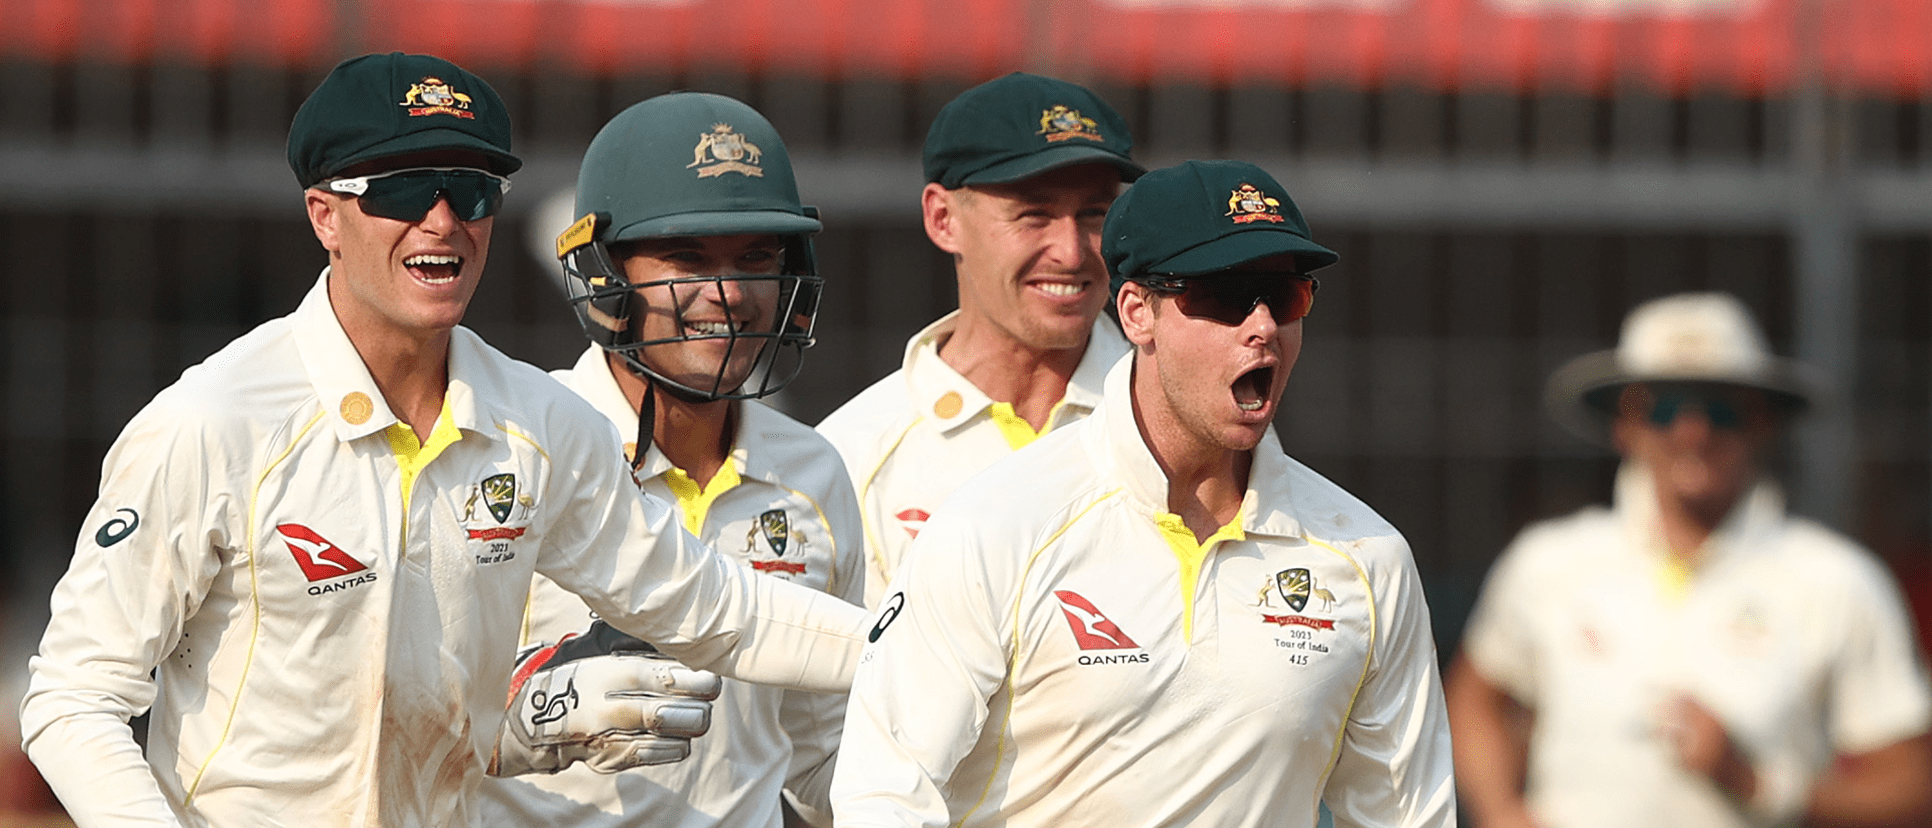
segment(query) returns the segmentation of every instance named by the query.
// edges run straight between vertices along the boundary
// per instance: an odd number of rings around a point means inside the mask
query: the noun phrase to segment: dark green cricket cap
[[[577,186],[576,215],[603,214],[595,240],[609,242],[655,237],[730,235],[754,233],[809,234],[820,231],[820,222],[801,204],[794,172],[785,144],[767,119],[747,104],[724,95],[676,91],[634,104],[611,119],[595,136],[583,156]]]
[[[1192,161],[1149,172],[1112,203],[1103,227],[1102,255],[1109,269],[1111,286],[1117,292],[1123,281],[1151,274],[1191,275],[1214,272],[1282,253],[1294,254],[1300,271],[1307,272],[1333,264],[1340,256],[1313,241],[1306,221],[1286,191],[1273,177],[1258,167],[1243,161]]]
[[[1000,184],[1023,180],[1050,171],[1079,164],[1102,163],[1116,168],[1127,183],[1135,180],[1146,171],[1131,159],[1132,141],[1126,123],[1116,111],[1085,87],[1057,79],[1016,72],[967,90],[945,106],[932,123],[922,152],[926,180],[951,190],[966,185]]]
[[[511,122],[499,95],[482,79],[448,61],[432,56],[394,52],[356,57],[337,65],[301,106],[292,121],[287,148],[289,164],[303,188],[312,187],[358,163],[409,153],[443,150],[468,150],[486,157],[489,171],[505,176],[519,169],[523,162],[511,152]]]

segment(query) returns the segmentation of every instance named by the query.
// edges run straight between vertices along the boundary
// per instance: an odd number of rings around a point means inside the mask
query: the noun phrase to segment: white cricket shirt
[[[480,809],[488,826],[568,825],[577,828],[659,827],[664,828],[775,828],[781,824],[780,790],[790,788],[802,803],[820,812],[829,811],[829,783],[844,712],[844,695],[787,690],[726,679],[707,734],[692,741],[692,754],[681,762],[604,775],[578,764],[554,775],[534,774],[485,781]],[[680,518],[709,546],[764,575],[799,583],[855,604],[862,598],[863,570],[856,501],[835,450],[815,431],[757,401],[733,403],[739,420],[727,465],[702,492],[653,445],[642,470],[644,491],[680,507]],[[590,347],[571,369],[552,374],[595,406],[623,434],[637,434],[638,417],[613,376],[602,348]],[[584,602],[540,574],[534,583],[523,643],[552,642],[587,627],[596,616]]]
[[[1686,571],[1668,565],[1649,474],[1627,462],[1617,476],[1614,511],[1595,507],[1526,528],[1495,563],[1464,634],[1463,650],[1480,674],[1534,710],[1527,795],[1534,811],[1552,828],[1664,825],[1706,828],[1774,825],[1799,814],[1811,783],[1837,752],[1864,752],[1925,732],[1932,721],[1932,701],[1899,591],[1877,561],[1849,540],[1809,521],[1785,515],[1781,493],[1768,481],[1751,490],[1708,542],[1700,566]],[[1753,762],[1762,790],[1754,803],[1735,804],[1709,781],[1680,769],[1660,723],[1662,706],[1677,693],[1690,694],[1713,712]]]
[[[934,515],[880,606],[854,682],[832,799],[840,828],[924,826],[1215,826],[1221,828],[1314,826],[1324,798],[1340,826],[1449,826],[1455,821],[1450,744],[1427,609],[1408,545],[1394,528],[1358,500],[1281,452],[1271,429],[1257,448],[1240,516],[1202,547],[1172,518],[1186,542],[1173,543],[1157,517],[1166,512],[1166,479],[1139,435],[1127,389],[1133,361],[1127,357],[1106,378],[1105,402],[1090,419],[1049,436],[975,478]]]
[[[539,571],[581,595],[606,618],[695,666],[781,683],[837,687],[864,613],[818,593],[754,576],[680,532],[669,505],[638,494],[608,421],[540,370],[508,359],[459,326],[450,335],[448,388],[441,420],[421,448],[393,416],[329,305],[326,272],[293,315],[263,324],[185,373],[133,419],[106,457],[99,498],[83,525],[71,565],[52,596],[52,619],[33,662],[21,720],[27,750],[81,826],[360,826],[398,828],[471,825],[471,797],[495,745],[531,575]],[[147,763],[125,722],[152,705]]]
[[[955,310],[909,339],[901,369],[873,384],[824,419],[817,427],[841,453],[860,499],[867,552],[866,606],[875,606],[909,546],[942,501],[975,474],[1024,445],[1034,435],[1001,428],[1000,405],[1008,419],[1014,417],[1010,403],[995,402],[939,357],[939,348],[955,329],[958,314]],[[1099,402],[1106,371],[1131,349],[1114,322],[1104,316],[1097,319],[1080,363],[1042,433],[1086,417]]]

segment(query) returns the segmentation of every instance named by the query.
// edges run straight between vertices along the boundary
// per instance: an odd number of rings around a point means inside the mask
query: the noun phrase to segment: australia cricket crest
[[[481,481],[479,488],[485,506],[491,515],[500,523],[508,520],[516,501],[516,492],[517,486],[514,474],[505,473],[492,476]]]
[[[712,131],[702,134],[693,151],[695,160],[685,168],[696,168],[700,178],[715,177],[731,171],[753,177],[763,177],[763,171],[761,166],[762,150],[747,137],[734,131],[729,124],[719,123],[712,126]]]
[[[472,120],[475,114],[469,111],[472,100],[470,95],[457,91],[447,82],[435,76],[426,76],[419,81],[411,85],[399,105],[408,109],[408,113],[411,117],[438,114],[444,114]]]
[[[774,509],[763,512],[757,519],[756,531],[762,535],[774,555],[782,557],[787,549],[790,532],[788,515],[781,509]]]
[[[807,569],[803,554],[807,538],[803,532],[794,528],[786,511],[781,508],[773,508],[758,514],[747,534],[746,541],[747,556],[751,558],[751,566],[757,571],[803,575]],[[796,551],[795,560],[781,560],[789,551]],[[762,539],[763,550],[757,542]]]
[[[1084,116],[1077,110],[1061,105],[1056,105],[1051,108],[1043,111],[1039,121],[1040,129],[1036,134],[1043,135],[1050,144],[1075,138],[1097,141],[1104,140],[1098,129],[1097,121]]]
[[[1293,611],[1300,611],[1305,608],[1311,593],[1312,579],[1310,572],[1303,567],[1279,571],[1275,576],[1275,586],[1281,597]]]
[[[1333,592],[1319,585],[1308,568],[1291,568],[1276,572],[1262,584],[1256,595],[1255,607],[1264,623],[1284,626],[1295,625],[1309,627],[1319,630],[1333,630],[1335,623],[1334,618],[1314,617],[1298,614],[1305,610],[1325,612],[1333,610],[1337,601]],[[1271,612],[1277,598],[1286,606],[1289,614],[1280,616]],[[1310,608],[1311,601],[1319,603],[1319,608]]]
[[[527,533],[531,512],[535,505],[534,497],[520,492],[516,474],[500,473],[484,478],[476,483],[464,505],[459,521],[469,536],[478,565],[489,565],[513,560],[517,555],[512,543]]]
[[[1244,183],[1231,192],[1228,202],[1228,211],[1223,215],[1232,217],[1235,223],[1242,224],[1258,221],[1281,222],[1286,219],[1277,212],[1281,201],[1267,195],[1251,184]]]

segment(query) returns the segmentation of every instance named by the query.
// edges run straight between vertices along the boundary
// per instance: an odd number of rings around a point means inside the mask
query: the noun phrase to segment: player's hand
[[[1664,728],[1680,765],[1687,770],[1709,779],[1741,802],[1749,802],[1756,793],[1756,777],[1748,759],[1717,718],[1709,709],[1689,696],[1679,695],[1668,704],[1665,714]]]
[[[689,669],[649,645],[598,620],[585,633],[521,654],[513,680],[505,720],[489,770],[492,775],[509,776],[532,772],[555,773],[580,760],[601,773],[612,773],[634,767],[680,761],[689,756],[691,739],[705,734],[710,722],[710,704],[720,693],[723,683],[717,674]]]

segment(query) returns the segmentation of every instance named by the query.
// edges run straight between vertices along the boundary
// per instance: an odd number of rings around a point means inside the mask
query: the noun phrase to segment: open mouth
[[[1271,366],[1264,366],[1249,371],[1236,378],[1231,387],[1233,397],[1237,405],[1242,411],[1255,412],[1263,410],[1268,405],[1268,393],[1272,387],[1272,377],[1275,369]]]
[[[460,274],[463,261],[461,257],[448,254],[419,254],[405,259],[404,263],[420,281],[434,285],[446,284],[455,281]]]

